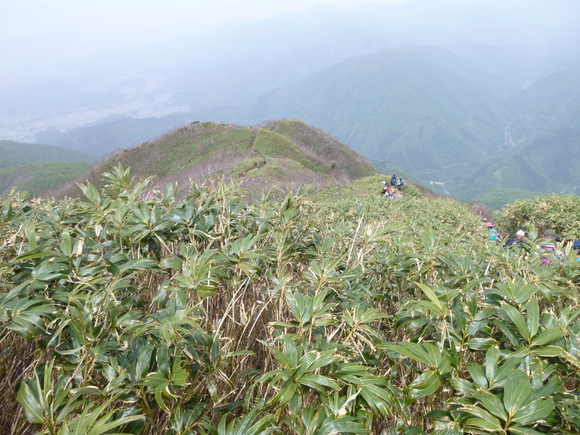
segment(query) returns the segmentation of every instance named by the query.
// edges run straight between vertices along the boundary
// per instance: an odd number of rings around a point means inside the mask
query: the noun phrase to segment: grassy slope
[[[320,186],[339,183],[344,183],[376,173],[372,165],[361,156],[322,131],[309,127],[301,122],[287,120],[252,128],[220,123],[193,123],[163,136],[157,140],[120,152],[93,168],[82,177],[81,181],[88,180],[99,186],[101,174],[119,164],[132,169],[132,174],[140,178],[155,176],[154,182],[158,187],[171,181],[186,186],[190,180],[198,182],[204,181],[211,177],[242,178],[250,190],[261,190],[274,186],[312,184]],[[53,194],[75,194],[75,189],[70,185]],[[264,158],[268,163],[263,165]],[[247,176],[241,177],[245,171]]]
[[[97,160],[97,156],[89,153],[62,148],[49,145],[23,143],[1,140],[0,145],[0,197],[8,194],[12,188],[28,192],[33,195],[39,195],[45,190],[54,188],[83,173]]]
[[[53,189],[72,179],[81,175],[92,165],[86,162],[37,162],[26,165],[20,165],[4,168],[0,168],[0,196],[5,196],[14,188],[21,191],[26,191],[33,195],[39,195],[49,189]]]
[[[538,196],[538,193],[523,189],[507,188],[500,188],[488,191],[475,199],[475,201],[481,202],[487,206],[491,210],[496,211],[501,209],[508,204],[509,204],[516,200],[534,198]]]
[[[60,162],[70,162],[81,161],[93,163],[99,158],[95,155],[87,152],[75,151],[55,146],[48,145],[23,143],[3,140],[0,140],[0,168],[3,168],[16,165],[22,165],[37,162],[47,161]]]

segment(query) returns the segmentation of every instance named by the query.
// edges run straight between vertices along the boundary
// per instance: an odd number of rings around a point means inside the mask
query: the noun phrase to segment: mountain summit
[[[374,167],[363,157],[325,132],[294,120],[278,120],[251,127],[209,122],[195,122],[169,133],[154,141],[120,151],[93,167],[82,177],[49,194],[78,195],[75,183],[88,181],[99,186],[103,173],[118,165],[131,168],[131,173],[139,178],[154,176],[153,182],[158,188],[170,183],[182,185],[192,182],[202,182],[213,178],[240,179],[248,190],[261,190],[272,187],[293,187],[306,184],[321,186],[341,185],[376,173]]]

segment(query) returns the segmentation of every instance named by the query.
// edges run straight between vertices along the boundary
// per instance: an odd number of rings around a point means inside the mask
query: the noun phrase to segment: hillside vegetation
[[[0,168],[12,166],[29,164],[39,162],[51,161],[56,162],[76,162],[80,161],[92,163],[96,162],[98,158],[95,154],[88,153],[55,146],[39,144],[33,144],[0,140]]]
[[[0,408],[0,426],[16,434],[122,433],[135,434],[454,434],[567,434],[580,432],[578,385],[580,370],[580,308],[579,304],[580,264],[572,254],[552,257],[549,266],[542,266],[539,253],[505,249],[487,239],[487,231],[467,207],[453,200],[425,198],[410,186],[403,197],[392,201],[377,194],[380,174],[344,187],[327,189],[312,198],[299,191],[247,203],[239,181],[208,186],[192,185],[183,201],[177,199],[170,184],[162,191],[149,191],[150,180],[133,181],[130,172],[117,167],[106,173],[102,191],[91,184],[82,185],[83,199],[31,200],[15,195],[1,203],[0,290]],[[569,217],[578,210],[571,202],[569,208],[553,209],[549,223],[559,222],[558,231],[571,236],[577,223]],[[543,204],[536,204],[535,217],[541,222]],[[226,132],[244,133],[228,125]]]
[[[101,162],[76,181],[86,180],[100,186],[103,173],[118,165],[131,168],[134,175],[143,178],[155,173],[153,184],[159,187],[171,182],[184,186],[190,182],[222,177],[239,179],[243,181],[247,190],[264,191],[274,186],[294,188],[308,184],[323,186],[349,183],[353,180],[375,174],[376,170],[367,160],[331,136],[317,129],[312,128],[299,121],[283,120],[267,123],[260,127],[247,127],[230,124],[196,122],[171,132],[152,142],[118,152],[108,159]],[[79,191],[72,182],[60,189],[57,194],[80,195]]]
[[[50,189],[54,189],[85,173],[92,165],[86,162],[37,162],[33,164],[12,166],[4,168],[0,168],[0,196],[7,196],[13,189],[27,192],[32,195],[39,195]]]

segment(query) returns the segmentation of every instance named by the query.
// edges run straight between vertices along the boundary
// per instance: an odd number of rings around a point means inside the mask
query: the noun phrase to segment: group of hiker
[[[395,188],[401,192],[404,186],[404,181],[402,178],[398,178],[394,173],[390,180],[391,181],[380,181],[384,186],[381,191],[381,194],[391,199],[396,199]]]
[[[259,169],[267,164],[267,161],[268,160],[264,159],[262,161],[255,164],[255,168],[258,169]],[[246,177],[247,173],[244,171],[241,175],[242,178],[244,178]]]
[[[557,258],[561,258],[561,255],[558,251],[558,243],[562,241],[553,229],[548,229],[543,234],[542,240],[538,243],[537,247],[542,253],[541,262],[545,265],[550,264],[551,260]],[[526,234],[522,229],[516,231],[515,236],[506,241],[502,246],[510,249],[517,248],[527,252],[532,251],[532,245],[524,239]],[[489,240],[500,243],[502,238],[501,234],[495,229],[493,223],[484,217],[482,221],[489,231]],[[577,259],[580,263],[580,239],[573,242],[571,249],[576,252]]]

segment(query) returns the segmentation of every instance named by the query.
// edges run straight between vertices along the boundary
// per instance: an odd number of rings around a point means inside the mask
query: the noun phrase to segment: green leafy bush
[[[578,224],[578,216],[580,216],[580,196],[573,194],[566,195],[553,195],[525,200],[519,200],[505,207],[500,216],[501,225],[509,231],[514,233],[518,229],[524,229],[535,236],[541,236],[546,229],[553,229],[564,238],[569,239],[580,239],[580,228]]]
[[[186,200],[176,200],[174,185],[161,192],[151,191],[149,180],[134,181],[129,171],[118,166],[105,176],[103,189],[82,184],[83,200],[32,200],[16,193],[1,203],[0,292],[0,392],[3,398],[0,425],[14,433],[245,434],[274,433],[316,434],[427,433],[451,434],[576,433],[580,430],[577,390],[580,362],[579,285],[580,267],[574,257],[555,260],[549,267],[541,265],[539,253],[520,254],[487,241],[487,231],[466,206],[452,200],[424,198],[416,192],[391,201],[379,195],[376,176],[311,198],[300,192],[267,196],[249,205],[236,185],[219,183],[209,187],[192,185]]]

